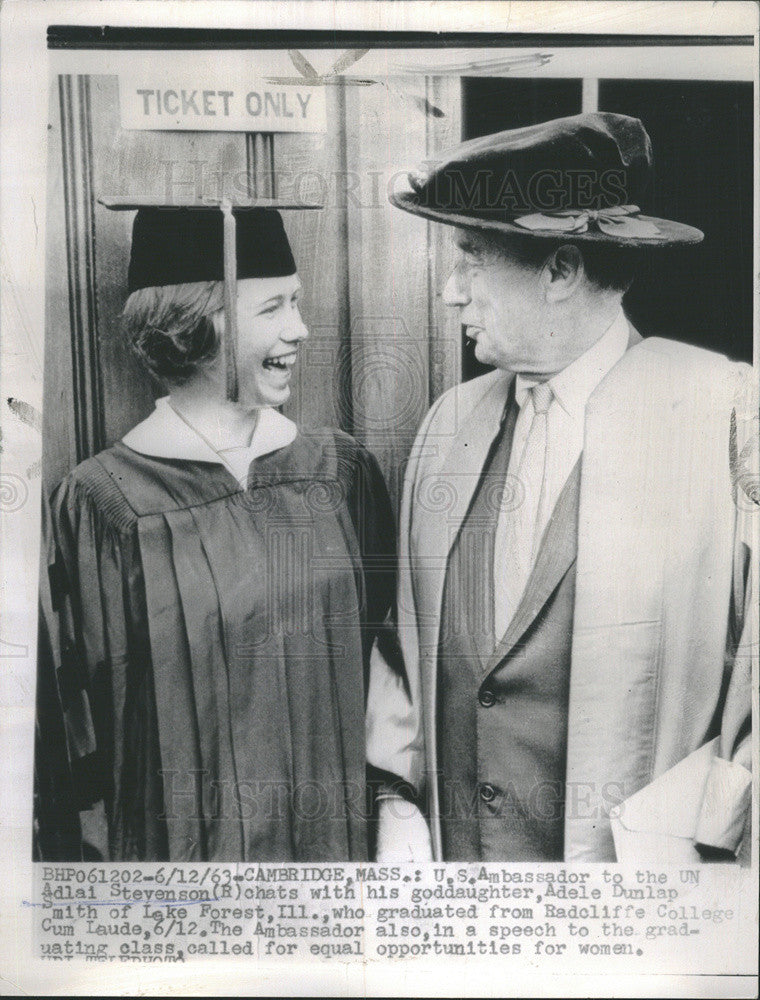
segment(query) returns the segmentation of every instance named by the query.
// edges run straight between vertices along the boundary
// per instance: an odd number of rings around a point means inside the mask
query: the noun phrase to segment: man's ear
[[[577,247],[571,244],[562,244],[548,257],[544,265],[544,273],[547,298],[552,301],[560,301],[569,297],[575,292],[585,273],[582,253]]]

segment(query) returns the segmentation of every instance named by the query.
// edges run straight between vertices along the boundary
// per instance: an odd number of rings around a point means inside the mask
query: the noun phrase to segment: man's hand
[[[400,796],[384,794],[379,798],[378,811],[377,861],[385,863],[396,862],[412,862],[419,863],[433,860],[430,833],[427,822],[418,807]]]

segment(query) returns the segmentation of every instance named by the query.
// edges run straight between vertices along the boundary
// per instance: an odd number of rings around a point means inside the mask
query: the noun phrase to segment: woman
[[[364,697],[369,651],[392,600],[393,523],[386,488],[374,458],[353,439],[337,430],[303,431],[275,409],[288,400],[294,363],[308,334],[299,313],[300,282],[280,217],[271,209],[236,210],[236,335],[233,353],[225,341],[223,214],[216,209],[140,209],[135,218],[125,320],[134,349],[167,391],[150,416],[111,447],[77,467],[52,494],[48,562],[52,601],[42,619],[39,727],[50,733],[51,703],[60,696],[69,762],[62,792],[61,775],[50,777],[50,742],[41,745],[38,820],[40,854],[119,860],[290,860],[363,859],[366,855],[365,810]],[[56,668],[57,687],[42,665],[47,655]],[[233,359],[235,392],[229,393],[230,353]]]

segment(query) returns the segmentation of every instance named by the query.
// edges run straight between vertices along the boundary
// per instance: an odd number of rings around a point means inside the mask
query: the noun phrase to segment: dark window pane
[[[721,82],[600,80],[599,109],[640,117],[652,139],[656,173],[646,212],[694,225],[705,233],[705,241],[697,247],[653,253],[625,299],[628,315],[643,335],[660,335],[726,353],[734,359],[752,360],[753,152],[753,112],[752,83]]]
[[[568,79],[490,78],[479,77],[463,79],[463,107],[462,124],[463,138],[468,139],[508,129],[517,128],[552,119],[579,113],[581,109],[582,83],[581,79]]]

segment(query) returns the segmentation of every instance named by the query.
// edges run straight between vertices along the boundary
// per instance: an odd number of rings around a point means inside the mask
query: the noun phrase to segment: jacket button
[[[480,786],[479,792],[481,799],[485,802],[490,802],[496,797],[496,790],[491,784],[485,783]]]
[[[489,687],[484,687],[479,694],[479,701],[482,706],[487,708],[493,706],[496,701],[496,697],[493,691]]]

